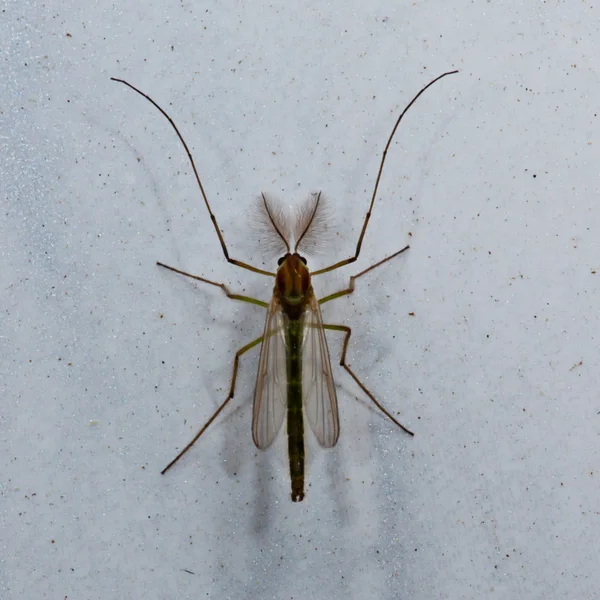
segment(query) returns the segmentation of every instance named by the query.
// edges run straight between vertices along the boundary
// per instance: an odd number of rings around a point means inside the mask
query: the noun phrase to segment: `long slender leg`
[[[254,304],[266,308],[269,306],[266,302],[247,296],[231,293],[225,284],[215,282],[199,276],[194,275],[162,263],[157,261],[157,265],[187,277],[221,288],[230,299],[238,300]]]
[[[220,413],[234,396],[235,388],[240,356],[262,342],[263,336],[262,336],[252,341],[238,350],[235,355],[232,379],[229,394],[225,400],[193,438],[184,448],[161,472],[163,475],[190,449],[204,432]]]
[[[354,282],[358,278],[402,253],[410,247],[407,245],[402,249],[376,263],[356,275],[350,277],[348,288],[319,299],[319,305],[332,300],[333,300],[342,296],[351,294],[355,288]]]
[[[232,264],[263,275],[275,276],[275,274],[258,268],[241,261],[234,259],[229,256],[228,250],[214,214],[213,214],[191,153],[182,135],[172,119],[163,108],[162,108],[149,96],[126,81],[121,79],[111,77],[111,80],[124,84],[145,98],[159,110],[166,118],[174,129],[186,152],[190,162],[207,209],[223,250],[226,260]]]
[[[432,85],[444,77],[458,72],[458,69],[453,71],[444,73],[436,78],[424,87],[418,92],[404,109],[397,120],[385,147],[382,157],[374,188],[368,211],[366,213],[362,229],[359,237],[354,256],[336,263],[330,266],[311,273],[311,275],[316,275],[325,273],[351,263],[357,260],[371,215],[384,165],[388,150],[401,120],[417,99]]]
[[[340,363],[364,392],[384,415],[386,416],[401,429],[413,437],[414,433],[408,429],[393,417],[375,398],[372,394],[358,378],[351,369],[345,362],[346,354],[351,333],[351,328],[343,325],[323,324],[323,328],[328,330],[345,332],[345,336]]]

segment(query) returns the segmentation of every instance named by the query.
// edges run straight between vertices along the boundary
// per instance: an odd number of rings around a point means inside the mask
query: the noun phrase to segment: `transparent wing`
[[[307,419],[319,443],[325,447],[331,447],[335,445],[339,436],[339,419],[336,392],[331,370],[330,359],[325,335],[322,325],[322,318],[319,304],[311,289],[310,298],[306,310],[303,315],[304,335],[302,353],[302,373],[303,401]]]
[[[254,443],[260,449],[266,449],[273,441],[282,424],[286,412],[287,404],[286,400],[287,383],[285,335],[286,318],[281,309],[281,304],[274,296],[270,303],[266,320],[263,340],[262,344],[254,399],[252,429]]]

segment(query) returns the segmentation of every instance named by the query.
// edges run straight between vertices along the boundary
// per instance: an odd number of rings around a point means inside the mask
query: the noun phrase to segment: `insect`
[[[196,435],[163,470],[163,475],[191,448],[234,396],[240,356],[262,343],[254,396],[252,426],[253,441],[259,449],[266,449],[271,445],[287,414],[287,426],[292,502],[302,501],[304,497],[304,414],[321,447],[332,447],[337,443],[340,430],[336,392],[324,330],[344,333],[340,364],[381,412],[406,433],[414,435],[388,412],[358,378],[345,361],[352,329],[344,325],[323,323],[320,305],[352,293],[357,279],[406,251],[408,245],[351,277],[347,288],[319,299],[315,295],[310,278],[338,269],[355,262],[359,255],[375,201],[388,150],[401,120],[420,95],[439,80],[458,71],[454,70],[438,76],[419,91],[404,109],[396,121],[383,153],[370,202],[354,254],[325,268],[310,272],[302,251],[313,244],[318,235],[323,203],[321,193],[313,194],[297,213],[293,224],[288,221],[283,213],[262,193],[260,199],[264,217],[284,253],[279,260],[276,272],[267,271],[231,257],[210,205],[191,153],[182,135],[172,119],[153,99],[126,81],[115,78],[110,79],[124,84],[145,98],[160,111],[173,127],[187,154],[202,196],[227,261],[234,265],[275,279],[272,299],[268,302],[231,292],[225,284],[213,281],[158,262],[159,266],[192,279],[221,288],[230,299],[251,303],[268,310],[263,334],[238,350],[235,354],[231,384],[228,396]]]

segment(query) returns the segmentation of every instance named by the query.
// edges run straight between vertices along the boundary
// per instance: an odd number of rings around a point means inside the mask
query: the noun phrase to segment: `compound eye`
[[[278,259],[278,266],[281,266],[285,259],[285,257],[282,257]]]
[[[303,265],[307,265],[307,261],[305,257],[301,256],[300,255],[300,260],[305,264]]]

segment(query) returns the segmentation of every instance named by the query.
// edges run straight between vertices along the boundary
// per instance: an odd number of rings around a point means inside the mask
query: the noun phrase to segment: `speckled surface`
[[[0,351],[0,596],[4,599],[366,598],[419,600],[593,598],[599,589],[598,338],[599,259],[597,9],[586,4],[434,2],[318,2],[295,8],[285,2],[148,2],[134,6],[26,1],[5,5],[0,16],[3,80],[0,90],[0,254],[2,265]],[[290,502],[284,431],[268,453],[255,450],[249,425],[258,351],[243,358],[235,402],[176,467],[163,478],[159,472],[226,397],[235,350],[261,333],[265,316],[259,307],[230,302],[217,290],[157,269],[156,259],[227,284],[234,290],[268,300],[272,281],[226,265],[178,139],[153,106],[109,77],[126,78],[164,106],[179,125],[190,146],[232,256],[262,265],[248,224],[250,207],[261,189],[291,204],[322,188],[334,213],[328,250],[312,262],[316,269],[353,252],[385,142],[398,111],[433,77],[454,67],[461,71],[430,89],[409,112],[392,147],[363,249],[357,265],[314,279],[319,296],[340,289],[351,275],[410,242],[410,251],[358,283],[355,295],[324,306],[324,319],[354,327],[348,361],[381,402],[417,434],[411,440],[378,414],[337,364],[341,341],[330,336],[341,416],[341,438],[335,449],[321,450],[309,435],[307,493],[303,504]]]

